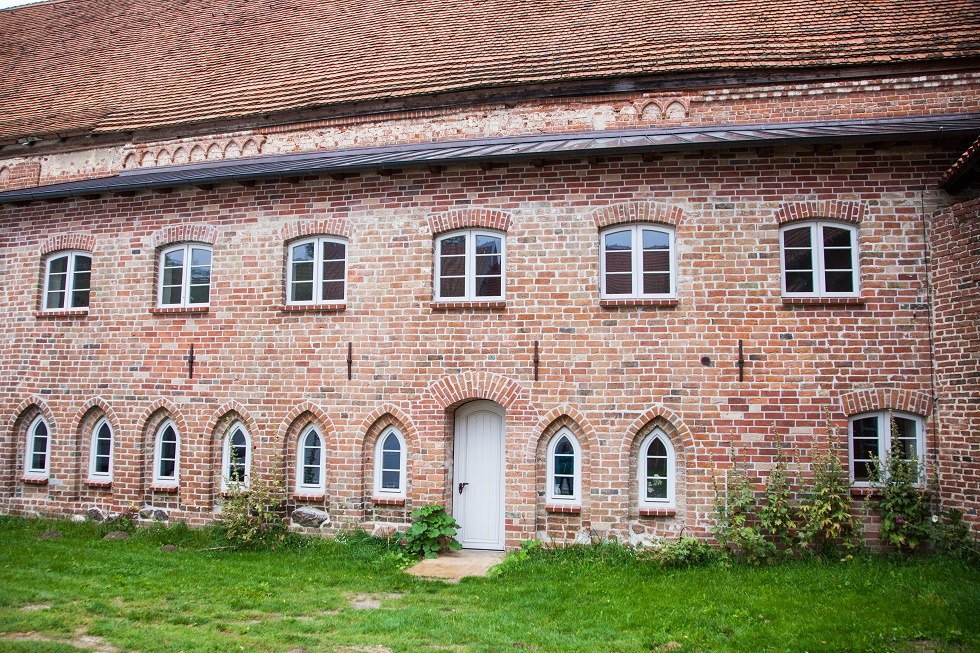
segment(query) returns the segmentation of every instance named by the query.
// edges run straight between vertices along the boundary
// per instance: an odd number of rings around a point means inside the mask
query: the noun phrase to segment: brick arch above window
[[[656,406],[645,411],[634,419],[626,431],[628,443],[632,446],[640,439],[646,436],[653,427],[661,426],[672,440],[676,437],[675,446],[684,450],[693,445],[693,434],[684,422],[673,412],[662,406]]]
[[[43,416],[49,427],[53,430],[57,430],[57,421],[52,411],[45,401],[40,396],[30,396],[19,402],[12,412],[9,431],[17,433],[20,428],[25,429],[31,421],[39,415]]]
[[[84,428],[86,422],[91,415],[98,413],[108,421],[114,433],[119,429],[119,419],[114,409],[101,397],[94,397],[84,403],[75,414],[72,423],[76,425],[79,430],[80,437],[84,437],[87,435]]]
[[[506,232],[511,224],[511,214],[501,210],[482,208],[466,208],[428,216],[428,225],[433,236],[451,231],[468,228],[482,228]]]
[[[678,226],[683,216],[683,209],[679,206],[659,202],[647,201],[632,201],[603,207],[595,210],[592,214],[596,227],[600,229],[617,224],[636,223],[658,223],[674,226]]]
[[[72,233],[64,233],[50,236],[41,243],[40,254],[43,256],[57,251],[66,250],[81,250],[91,252],[94,250],[96,242],[95,236],[90,234]]]
[[[211,439],[212,443],[220,443],[233,424],[241,421],[253,441],[259,438],[259,431],[255,422],[250,413],[243,405],[236,401],[228,401],[211,414],[204,431]]]
[[[181,224],[163,227],[152,234],[151,239],[152,247],[157,248],[176,243],[189,242],[205,243],[213,246],[217,240],[218,234],[218,228],[208,224]]]
[[[352,234],[352,227],[346,219],[338,217],[331,217],[315,220],[306,220],[287,223],[282,227],[281,234],[282,240],[286,242],[300,238],[312,236],[337,236],[345,238],[350,238]]]
[[[932,409],[932,401],[928,394],[916,391],[893,388],[877,388],[854,391],[840,396],[841,409],[846,417],[864,413],[885,410],[895,410],[921,416],[926,416],[930,414]]]
[[[776,224],[781,225],[797,221],[822,219],[829,220],[837,220],[853,224],[860,224],[864,216],[864,204],[860,202],[831,200],[809,201],[782,203],[776,213]]]
[[[178,407],[168,399],[160,398],[150,404],[141,414],[136,423],[142,434],[144,443],[149,443],[150,458],[152,458],[152,449],[157,429],[163,421],[172,420],[182,439],[188,433],[187,424],[182,413]]]
[[[289,411],[277,431],[279,443],[286,447],[285,451],[289,452],[289,447],[296,443],[293,440],[311,423],[316,426],[327,444],[333,445],[337,432],[336,428],[328,414],[320,406],[306,400]]]
[[[364,439],[365,452],[368,451],[367,447],[372,446],[374,440],[385,427],[392,425],[397,426],[407,443],[413,443],[417,438],[417,431],[411,418],[408,413],[398,406],[390,403],[385,403],[375,409],[363,419],[358,431]]]
[[[589,420],[575,407],[568,404],[563,404],[550,410],[541,417],[533,433],[540,434],[537,440],[532,438],[528,443],[528,456],[533,456],[543,441],[546,445],[548,440],[563,427],[568,427],[578,439],[585,448],[595,448],[598,444],[598,438],[595,429]]]

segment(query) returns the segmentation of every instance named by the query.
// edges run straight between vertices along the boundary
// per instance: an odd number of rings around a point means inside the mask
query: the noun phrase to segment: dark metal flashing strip
[[[200,185],[387,168],[418,167],[429,165],[633,154],[659,150],[664,151],[781,145],[795,143],[820,143],[969,134],[980,134],[980,113],[954,115],[746,125],[734,125],[730,127],[708,126],[589,132],[478,139],[267,156],[157,168],[128,170],[113,176],[0,192],[0,204],[189,185]]]

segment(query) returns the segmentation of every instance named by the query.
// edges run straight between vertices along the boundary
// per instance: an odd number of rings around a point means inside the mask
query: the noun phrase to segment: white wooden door
[[[504,410],[498,404],[487,401],[473,401],[456,410],[455,429],[453,504],[454,517],[461,526],[457,538],[464,548],[498,550],[504,549],[504,467],[505,455]]]

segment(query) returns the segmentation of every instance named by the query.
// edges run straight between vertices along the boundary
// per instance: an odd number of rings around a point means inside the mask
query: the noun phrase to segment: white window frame
[[[89,471],[88,476],[90,480],[97,481],[111,481],[113,472],[114,446],[114,433],[111,425],[105,417],[101,417],[96,423],[92,430],[89,457]],[[103,426],[107,426],[109,430],[109,463],[107,472],[100,472],[96,470],[97,455],[98,447],[98,435]]]
[[[208,308],[210,303],[213,275],[214,252],[212,246],[206,243],[192,242],[163,248],[159,253],[158,263],[157,304],[158,308]],[[209,283],[208,302],[190,303],[190,272],[193,249],[199,249],[206,250],[210,253],[211,261],[209,265]],[[181,302],[174,304],[163,304],[164,280],[164,265],[166,254],[180,250],[184,250],[184,259],[182,269]]]
[[[171,419],[167,419],[158,427],[155,438],[154,449],[152,477],[154,486],[167,487],[175,487],[179,484],[180,469],[181,435],[175,423]],[[162,437],[168,426],[173,430],[175,437],[175,448],[174,471],[173,476],[160,476],[160,468],[162,448]]]
[[[563,427],[554,434],[549,442],[547,450],[547,502],[552,503],[559,503],[573,505],[580,505],[582,494],[582,475],[581,471],[582,457],[581,450],[578,440],[568,427]],[[573,472],[573,495],[556,495],[554,491],[555,457],[555,450],[558,443],[562,438],[567,438],[572,446],[574,459]]]
[[[782,295],[789,298],[837,298],[860,297],[861,288],[859,228],[855,225],[831,220],[803,220],[782,225],[779,230],[780,264],[780,284]],[[850,292],[828,292],[825,287],[826,281],[824,266],[824,239],[823,228],[828,226],[849,231],[852,237],[851,260],[854,290]],[[813,268],[811,272],[814,278],[814,290],[810,292],[788,292],[787,287],[787,276],[786,253],[784,243],[784,232],[809,226],[811,239],[812,262]]]
[[[599,238],[600,286],[600,299],[672,299],[676,297],[677,276],[675,230],[673,226],[651,223],[637,223],[633,224],[618,224],[607,227],[600,231]],[[667,234],[669,239],[669,293],[642,293],[643,283],[642,234],[643,230],[652,230]],[[604,243],[607,235],[623,231],[631,231],[632,283],[634,289],[633,293],[611,294],[606,291],[606,260]]]
[[[636,469],[639,504],[641,508],[667,508],[675,506],[676,476],[676,454],[670,439],[664,431],[658,427],[654,429],[644,437],[638,450],[638,456]],[[660,499],[651,499],[647,497],[646,490],[647,477],[646,472],[646,461],[649,449],[653,442],[659,439],[664,445],[667,456],[667,487],[666,498]]]
[[[437,236],[434,243],[433,283],[434,289],[434,301],[450,303],[455,302],[493,302],[506,301],[507,265],[507,232],[489,229],[476,229],[450,230]],[[501,243],[500,251],[501,263],[501,291],[499,296],[476,296],[476,263],[475,242],[477,236],[486,236],[500,239]],[[465,236],[464,284],[465,291],[463,296],[451,297],[442,297],[440,279],[441,257],[441,241],[461,235]]]
[[[70,310],[83,310],[88,309],[91,302],[91,280],[93,256],[91,252],[84,250],[59,250],[48,255],[45,260],[44,269],[44,290],[41,305],[41,310],[50,312]],[[65,299],[61,306],[55,307],[47,307],[52,272],[51,267],[55,260],[65,256],[69,259],[66,269]],[[82,306],[74,306],[71,301],[75,291],[76,260],[82,256],[89,258],[89,269],[90,281],[88,290],[89,294],[89,302]]]
[[[297,440],[296,455],[296,466],[295,489],[298,494],[325,494],[326,482],[326,451],[325,440],[322,433],[316,426],[311,424],[301,432]],[[305,467],[304,451],[306,438],[312,433],[316,434],[320,444],[319,484],[307,484],[303,482],[303,475]]]
[[[332,236],[318,236],[292,241],[287,244],[286,304],[296,306],[337,305],[346,304],[347,298],[349,253],[350,249],[348,239]],[[322,270],[323,258],[321,245],[325,242],[330,242],[344,245],[344,256],[343,297],[338,300],[323,300],[322,295]],[[298,246],[309,243],[314,243],[314,258],[313,299],[309,301],[296,301],[292,299],[293,271],[293,249]]]
[[[404,498],[406,494],[406,465],[408,453],[405,440],[400,430],[393,425],[385,428],[378,437],[375,447],[374,464],[374,496],[393,498]],[[395,434],[401,449],[399,473],[399,488],[383,488],[382,479],[382,467],[383,461],[382,450],[383,444],[390,434]]]
[[[42,415],[38,415],[31,423],[28,427],[25,446],[24,465],[24,476],[34,479],[45,479],[49,477],[50,471],[50,463],[52,447],[52,431],[50,425]],[[44,455],[44,466],[40,468],[33,467],[33,457],[37,452],[34,447],[35,443],[35,430],[41,423],[45,427],[47,435],[46,435]]]
[[[926,469],[927,459],[925,449],[925,417],[897,410],[886,409],[879,411],[872,411],[853,415],[848,418],[848,476],[853,487],[872,487],[875,483],[873,479],[862,481],[856,480],[854,470],[854,433],[853,426],[855,421],[875,417],[878,422],[878,446],[877,457],[879,461],[884,461],[891,448],[891,417],[896,417],[909,420],[916,424],[916,447],[918,462],[918,469],[921,479],[920,483],[926,479]]]
[[[250,434],[241,421],[235,421],[227,431],[223,439],[222,450],[221,479],[221,486],[223,491],[247,489],[250,484],[252,457],[252,440]],[[245,440],[245,474],[243,480],[233,482],[228,476],[228,466],[231,460],[231,442],[232,436],[238,429],[243,433]]]

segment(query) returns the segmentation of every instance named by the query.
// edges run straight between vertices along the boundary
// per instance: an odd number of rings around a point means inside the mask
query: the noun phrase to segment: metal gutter
[[[743,125],[637,129],[477,139],[266,156],[156,168],[127,170],[113,176],[0,192],[0,203],[24,202],[187,185],[201,185],[392,168],[455,164],[635,154],[649,152],[781,145],[796,143],[820,143],[951,136],[980,133],[980,112],[954,115]]]

